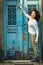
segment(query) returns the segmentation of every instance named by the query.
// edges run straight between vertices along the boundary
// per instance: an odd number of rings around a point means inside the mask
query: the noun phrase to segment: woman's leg
[[[35,41],[36,35],[31,35],[32,41],[32,45],[34,52],[34,58],[37,58],[38,56],[38,52],[37,43],[35,43]]]

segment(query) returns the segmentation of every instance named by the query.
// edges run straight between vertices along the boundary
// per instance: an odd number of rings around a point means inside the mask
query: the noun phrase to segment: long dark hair
[[[36,15],[35,19],[38,21],[40,20],[40,15],[39,11],[35,10],[32,10],[30,13],[31,16],[32,11],[35,11]]]

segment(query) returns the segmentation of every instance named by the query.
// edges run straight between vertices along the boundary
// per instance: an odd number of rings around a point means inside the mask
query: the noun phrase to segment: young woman
[[[20,3],[19,5],[20,10],[21,9],[23,13],[26,17],[27,18],[29,18],[28,25],[28,31],[31,36],[31,39],[34,52],[34,60],[32,61],[37,61],[38,59],[37,60],[38,55],[37,51],[38,52],[37,46],[39,33],[38,24],[38,22],[40,18],[40,13],[36,10],[32,10],[30,15],[27,14],[21,5]]]

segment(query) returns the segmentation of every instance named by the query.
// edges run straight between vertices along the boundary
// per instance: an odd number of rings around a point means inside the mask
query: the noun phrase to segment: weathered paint
[[[39,5],[39,1],[36,1],[36,4],[35,1],[32,1],[32,3],[30,3],[31,1],[27,1],[27,0],[12,0],[10,1],[10,0],[8,1],[8,0],[4,0],[4,60],[6,58],[6,59],[9,59],[9,58],[11,59],[14,59],[15,60],[15,59],[19,59],[20,55],[21,54],[22,57],[21,59],[27,59],[29,55],[28,54],[29,52],[31,53],[31,56],[33,54],[32,45],[31,42],[29,42],[29,39],[30,39],[29,34],[28,34],[28,24],[27,23],[28,22],[28,19],[22,13],[18,7],[18,4],[21,3],[25,10],[26,10],[27,13],[28,11],[31,12],[28,10],[28,6],[30,6],[32,10],[32,5],[34,10],[34,5],[36,9],[39,10],[40,7],[40,5]],[[10,25],[8,25],[8,15],[9,13],[8,13],[8,5],[9,5],[13,7],[14,6],[16,5],[16,23],[13,25],[10,24]],[[40,52],[41,47],[40,47],[41,42],[40,41],[39,39],[38,48],[40,48],[39,51]],[[41,26],[39,22],[39,29],[41,29]],[[10,57],[14,57],[14,58],[10,58]],[[13,12],[10,13],[11,15]],[[41,35],[41,32],[40,32],[40,35]],[[39,55],[42,55],[39,53]],[[10,57],[9,57],[9,54],[10,54]],[[32,50],[31,52],[29,51]],[[16,58],[16,57],[18,57]],[[12,6],[13,5],[13,6]],[[11,21],[10,21],[11,22]],[[41,37],[40,37],[41,38]],[[8,58],[9,57],[9,58]]]

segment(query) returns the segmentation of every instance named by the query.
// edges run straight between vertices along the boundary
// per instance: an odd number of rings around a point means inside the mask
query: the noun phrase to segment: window
[[[37,5],[28,5],[28,13],[32,12],[31,11],[31,10],[36,9],[37,9]]]
[[[8,5],[8,25],[16,25],[16,5]]]

